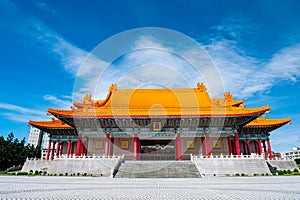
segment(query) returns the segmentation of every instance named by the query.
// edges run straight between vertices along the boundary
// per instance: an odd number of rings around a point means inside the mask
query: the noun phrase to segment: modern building
[[[28,139],[27,143],[30,145],[33,145],[35,147],[39,145],[41,146],[41,142],[43,141],[43,132],[39,129],[33,126],[30,126],[30,130],[29,132]]]
[[[298,158],[299,160],[300,156],[300,148],[295,147],[295,148],[292,149],[292,151],[281,153],[281,158],[286,159],[291,159],[293,160]]]
[[[190,159],[190,155],[200,155],[208,158],[214,155],[264,155],[265,159],[273,159],[270,139],[270,135],[273,130],[291,122],[290,118],[282,119],[267,119],[264,115],[270,111],[270,106],[265,106],[254,108],[247,108],[243,100],[235,100],[229,92],[225,93],[223,98],[211,98],[208,94],[204,83],[198,83],[196,88],[148,89],[117,89],[117,84],[112,84],[105,99],[101,100],[93,100],[90,94],[86,95],[81,102],[74,102],[70,110],[62,110],[50,108],[47,111],[55,117],[50,121],[29,121],[29,125],[35,127],[44,132],[48,133],[50,139],[47,145],[46,160],[51,160],[57,157],[75,157],[101,155],[108,157],[114,155],[124,155],[126,160],[181,160]]]

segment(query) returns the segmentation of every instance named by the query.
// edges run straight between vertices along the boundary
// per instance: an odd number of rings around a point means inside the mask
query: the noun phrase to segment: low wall
[[[296,167],[298,170],[298,166],[295,161],[291,160],[268,160],[267,162],[272,166],[277,168],[277,170],[289,170],[293,171]]]
[[[258,156],[256,157],[247,156],[249,157],[242,156],[238,157],[229,157],[231,156],[225,157],[209,158],[192,156],[191,160],[195,163],[202,177],[213,176],[233,176],[236,174],[243,174],[251,176],[255,174],[271,174],[266,162],[263,157]]]
[[[28,159],[21,170],[28,173],[31,169],[34,173],[36,170],[41,171],[47,171],[48,174],[63,174],[68,173],[69,175],[75,173],[75,174],[79,173],[82,174],[87,173],[88,175],[108,177],[112,177],[113,171],[120,166],[117,164],[122,161],[122,157],[117,157],[103,158],[105,157],[97,158],[93,158],[88,157],[84,158],[57,158],[51,161],[43,160]]]

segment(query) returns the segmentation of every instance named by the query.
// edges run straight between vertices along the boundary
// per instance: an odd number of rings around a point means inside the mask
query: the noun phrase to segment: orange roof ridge
[[[77,102],[73,102],[73,106],[71,106],[71,109],[78,108],[108,107],[150,107],[155,104],[159,104],[165,107],[186,107],[187,104],[190,107],[200,107],[223,106],[233,106],[237,107],[241,105],[245,107],[242,100],[237,100],[236,102],[230,92],[225,92],[223,98],[212,98],[208,95],[205,84],[201,82],[197,82],[197,88],[167,88],[125,89],[117,89],[117,84],[113,84],[109,87],[107,95],[104,100],[93,100],[91,94],[86,94],[83,98],[81,103]]]
[[[151,117],[155,116],[159,117],[172,116],[182,116],[180,117],[189,116],[195,117],[206,116],[242,116],[255,115],[259,114],[260,115],[270,110],[270,106],[265,106],[257,108],[232,107],[226,108],[221,108],[215,107],[217,108],[195,109],[194,107],[176,108],[166,108],[157,106],[159,107],[145,108],[116,108],[106,107],[82,109],[66,110],[60,110],[49,108],[47,111],[57,117],[83,118],[89,117],[98,118],[107,118],[130,117]]]
[[[256,119],[247,124],[246,127],[264,126],[282,126],[289,123],[290,124],[292,123],[290,118],[288,117],[289,118],[277,119],[267,119],[266,116],[262,116],[264,117],[258,118]]]
[[[67,124],[60,120],[52,118],[52,120],[50,121],[37,121],[29,120],[28,125],[29,125],[39,128],[62,128],[73,129],[73,127]]]

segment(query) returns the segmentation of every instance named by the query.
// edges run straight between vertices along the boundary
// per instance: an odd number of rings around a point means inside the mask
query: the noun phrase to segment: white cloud
[[[0,108],[1,112],[0,115],[4,117],[9,120],[13,121],[22,122],[27,122],[30,120],[45,120],[49,118],[48,116],[47,118],[45,111],[35,110],[37,109],[28,108],[16,105],[5,103],[0,103]]]
[[[73,103],[69,100],[71,99],[62,99],[58,98],[55,96],[47,94],[47,95],[42,96],[44,97],[42,98],[47,101],[50,101],[53,106],[56,107],[60,108],[61,109],[69,109],[72,104]]]
[[[295,45],[288,47],[285,48],[280,51],[273,56],[266,66],[266,71],[270,77],[275,79],[278,78],[281,80],[285,80],[293,82],[297,82],[297,80],[300,76],[300,44],[295,44]]]
[[[45,11],[47,11],[51,13],[55,13],[55,10],[54,10],[50,8],[49,7],[45,2],[43,2],[36,0],[31,1],[39,8]]]
[[[77,75],[77,86],[75,95],[78,100],[83,96],[82,92],[89,92],[96,98],[105,98],[108,86],[116,81],[118,84],[118,88],[162,87],[172,88],[185,87],[195,87],[198,81],[205,81],[210,90],[221,94],[225,91],[216,86],[222,85],[218,72],[207,53],[196,43],[187,38],[180,38],[187,41],[182,41],[182,43],[189,41],[191,48],[178,48],[179,41],[165,41],[160,41],[153,36],[142,35],[136,38],[124,54],[119,57],[116,63],[107,63],[96,58],[105,56],[97,55],[97,52],[104,55],[106,51],[98,51],[92,52],[81,67]],[[107,51],[114,51],[114,49],[108,49]],[[170,45],[175,42],[177,45]],[[125,38],[121,36],[120,38]]]
[[[223,39],[221,40],[217,40],[205,45],[205,48],[208,52],[219,69],[224,82],[224,88],[240,98],[247,98],[253,96],[258,93],[267,93],[273,85],[281,81],[296,82],[300,76],[300,44],[285,48],[277,53],[269,60],[263,60],[245,55],[241,50],[237,48],[235,42],[230,40]]]
[[[23,113],[32,114],[41,115],[46,113],[40,111],[27,108],[16,105],[5,103],[0,103],[0,109],[10,110],[16,112]]]
[[[65,39],[53,29],[34,16],[26,14],[16,5],[12,2],[6,0],[5,3],[0,5],[0,11],[3,19],[8,18],[11,23],[7,23],[6,20],[0,20],[0,26],[3,32],[11,33],[16,37],[22,37],[24,41],[28,40],[28,45],[36,44],[40,48],[47,53],[47,51],[54,53],[54,58],[58,59],[58,60],[65,70],[73,75],[76,74],[78,69],[88,54],[88,52],[77,47],[70,42]],[[32,2],[38,7],[46,11],[54,12],[48,8],[46,3],[36,1]]]

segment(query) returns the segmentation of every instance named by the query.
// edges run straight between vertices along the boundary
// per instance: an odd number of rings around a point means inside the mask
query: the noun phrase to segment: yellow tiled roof
[[[51,120],[53,121],[35,121],[31,120],[27,123],[30,125],[38,128],[51,128],[55,129],[53,128],[64,129],[62,128],[67,129],[73,129],[73,127],[65,123],[60,120],[54,119]]]
[[[253,127],[271,126],[282,126],[286,124],[291,123],[291,119],[290,118],[280,119],[266,119],[265,115],[264,117],[258,118],[252,121],[245,126],[246,128]]]
[[[117,89],[115,83],[110,87],[106,99],[102,100],[92,100],[91,95],[87,94],[83,99],[82,103],[74,102],[74,107],[70,110],[60,110],[49,108],[48,112],[56,116],[67,116],[76,118],[85,117],[93,117],[97,118],[104,117],[152,117],[177,116],[181,117],[186,116],[245,116],[263,113],[271,109],[267,106],[256,108],[245,108],[245,105],[242,100],[236,101],[234,99],[230,93],[225,93],[223,98],[210,98],[203,83],[198,83],[197,88],[155,89]]]

